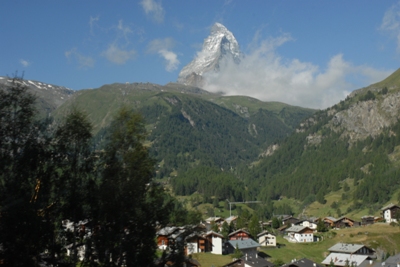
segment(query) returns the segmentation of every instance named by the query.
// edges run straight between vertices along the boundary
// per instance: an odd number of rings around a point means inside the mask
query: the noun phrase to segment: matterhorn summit
[[[192,61],[181,70],[178,79],[178,83],[200,87],[205,86],[207,82],[204,74],[208,73],[217,72],[220,70],[222,61],[229,60],[238,64],[241,60],[242,54],[239,49],[239,45],[233,34],[223,25],[219,23],[216,23],[212,26],[210,35],[204,40],[202,49]]]

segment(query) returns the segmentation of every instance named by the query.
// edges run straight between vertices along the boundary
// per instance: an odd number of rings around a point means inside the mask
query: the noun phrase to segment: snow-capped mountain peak
[[[206,81],[205,82],[204,74],[208,72],[218,72],[221,66],[220,65],[221,61],[225,59],[232,60],[236,63],[240,63],[242,55],[240,51],[238,42],[232,33],[223,25],[219,23],[216,23],[212,26],[210,34],[204,41],[202,49],[192,61],[182,69],[179,75],[178,80],[179,83],[201,87],[205,85]]]

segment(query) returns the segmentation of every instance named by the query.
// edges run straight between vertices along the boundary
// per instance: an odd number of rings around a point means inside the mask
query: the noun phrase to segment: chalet
[[[398,217],[400,217],[400,206],[396,205],[391,203],[392,204],[390,204],[386,206],[381,209],[383,218],[387,223],[396,222],[397,222]]]
[[[236,248],[236,247],[244,254],[253,254],[257,253],[257,248],[261,246],[260,244],[252,239],[248,238],[250,239],[240,240],[230,240],[224,243],[224,250],[225,254],[233,254]]]
[[[169,245],[170,240],[174,240],[186,232],[186,230],[182,227],[166,227],[161,229],[156,233],[157,239],[157,247],[160,249],[165,250],[170,244]]]
[[[337,243],[337,244],[328,249],[330,253],[324,260],[322,263],[326,266],[332,265],[340,267],[353,265],[356,266],[360,266],[361,264],[365,265],[375,258],[375,251],[372,249],[361,244],[355,244]]]
[[[276,247],[276,236],[272,234],[267,231],[263,231],[263,232],[257,235],[258,241],[262,247],[263,246]]]
[[[323,267],[323,266],[316,263],[308,259],[304,258],[303,259],[297,260],[295,259],[293,260],[289,263],[282,265],[282,267]]]
[[[189,255],[194,253],[205,252],[206,252],[206,247],[207,239],[204,237],[197,234],[191,234],[185,238],[186,242],[185,253],[185,255]]]
[[[233,261],[225,265],[222,266],[225,267],[270,267],[274,267],[274,264],[268,261],[261,257],[256,253],[257,254],[247,254],[240,258],[241,259],[236,259]]]
[[[288,217],[284,217],[280,220],[282,220],[282,224],[285,225],[293,225],[299,222],[300,220],[292,216],[286,216]]]
[[[208,231],[204,236],[206,239],[206,252],[210,252],[214,254],[217,254],[222,255],[222,251],[223,241],[224,237],[220,234],[213,231]]]
[[[332,217],[325,217],[323,220],[325,224],[325,226],[330,227],[335,227],[335,223],[337,220],[336,218]]]
[[[308,227],[302,226],[296,226],[296,225],[286,229],[287,237],[285,238],[287,238],[289,242],[312,242],[314,241],[313,230]]]
[[[228,239],[231,240],[243,240],[251,238],[251,234],[243,229],[239,229],[239,230],[233,232],[228,235]]]
[[[367,255],[371,258],[375,258],[374,256],[375,252],[374,250],[364,245],[360,244],[359,244],[338,243],[328,249],[331,252],[343,253],[348,254]]]
[[[210,223],[215,223],[219,225],[223,223],[224,221],[224,219],[220,217],[210,217],[205,220],[206,222],[207,223],[212,224]]]
[[[234,223],[235,224],[237,220],[238,216],[231,216],[225,219],[225,220],[228,224],[228,225],[232,223]]]
[[[327,258],[326,257],[322,263],[326,266],[335,266],[339,267],[350,266],[359,266],[366,263],[367,262],[369,262],[368,257],[367,255],[348,254],[340,253],[330,253]]]
[[[374,216],[368,215],[364,215],[366,216],[362,216],[361,219],[361,225],[365,225],[363,226],[373,224],[375,223],[375,220]]]
[[[359,226],[360,224],[360,223],[353,220],[347,217],[343,216],[339,218],[334,222],[334,227],[337,228],[346,228],[355,226]]]

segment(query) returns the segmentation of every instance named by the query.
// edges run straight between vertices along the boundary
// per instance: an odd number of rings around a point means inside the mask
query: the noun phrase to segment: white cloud
[[[246,54],[239,65],[227,60],[221,63],[220,73],[206,74],[208,82],[205,89],[212,92],[223,92],[228,95],[244,95],[251,96],[264,101],[278,101],[294,105],[313,108],[325,108],[335,104],[342,100],[353,90],[359,88],[354,82],[354,78],[360,79],[363,85],[382,80],[393,71],[380,71],[367,66],[355,66],[344,59],[342,54],[338,54],[332,57],[327,64],[325,70],[321,70],[320,66],[306,62],[302,62],[297,59],[284,59],[275,52],[276,48],[292,39],[287,33],[275,38],[271,38],[252,45],[250,52]]]
[[[382,20],[382,23],[380,27],[381,30],[389,32],[392,36],[396,38],[397,44],[397,51],[400,52],[400,3],[397,3],[390,8],[386,11]]]
[[[84,68],[84,69],[93,67],[95,63],[95,61],[94,59],[90,57],[84,56],[78,52],[76,48],[74,48],[70,50],[65,52],[65,55],[68,60],[69,60],[73,59],[77,61],[80,68]]]
[[[91,15],[89,23],[90,28],[90,32],[93,36],[94,34],[93,29],[95,25],[96,22],[99,21],[99,16],[95,17],[92,17]]]
[[[163,58],[164,58],[166,66],[166,71],[171,72],[177,69],[180,63],[178,59],[178,55],[171,50],[174,47],[175,43],[173,39],[171,38],[166,38],[164,39],[156,39],[150,42],[148,46],[148,52],[151,53],[157,53]]]
[[[146,15],[150,16],[153,20],[159,23],[163,22],[165,12],[161,4],[161,0],[160,2],[158,2],[155,0],[142,0],[140,3],[144,10],[146,14]]]
[[[108,60],[116,64],[120,65],[124,64],[129,60],[135,59],[134,58],[136,54],[136,51],[132,49],[133,50],[126,50],[119,48],[116,44],[112,44],[110,45],[109,45],[108,49],[102,52],[102,56],[106,57],[107,59]]]
[[[126,26],[123,24],[123,20],[119,20],[118,26],[117,27],[118,31],[122,34],[125,39],[128,40],[128,35],[132,33],[133,33],[133,32],[130,27]]]
[[[22,59],[21,58],[20,63],[21,63],[23,67],[27,67],[31,65],[31,63],[29,61]]]
[[[157,52],[166,60],[166,70],[169,72],[176,70],[180,62],[179,61],[176,54],[174,52],[163,49]]]

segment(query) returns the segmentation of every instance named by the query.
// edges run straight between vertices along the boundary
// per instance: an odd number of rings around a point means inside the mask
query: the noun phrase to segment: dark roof
[[[292,232],[299,233],[303,231],[303,230],[310,229],[310,228],[306,226],[305,226],[296,225],[292,226],[284,231],[288,232]]]
[[[396,267],[397,265],[400,261],[400,253],[398,254],[397,254],[386,259],[385,263],[385,267]]]
[[[323,265],[320,265],[306,258],[305,258],[298,260],[294,260],[290,263],[288,263],[281,266],[283,267],[323,267]]]
[[[392,203],[380,209],[383,211],[389,209],[391,209],[395,207],[400,208],[399,206]]]
[[[234,249],[235,247],[236,249],[236,245],[237,245],[239,249],[256,248],[261,246],[260,244],[252,239],[246,239],[244,240],[232,240],[228,241]]]
[[[245,255],[240,259],[243,259],[246,265],[253,267],[272,267],[275,265],[261,257],[259,257],[257,253],[251,253],[249,254]]]
[[[338,243],[328,249],[330,252],[349,253],[354,253],[356,252],[363,247],[365,247],[373,251],[374,251],[373,249],[369,248],[364,245],[360,244],[352,244],[342,243]]]

